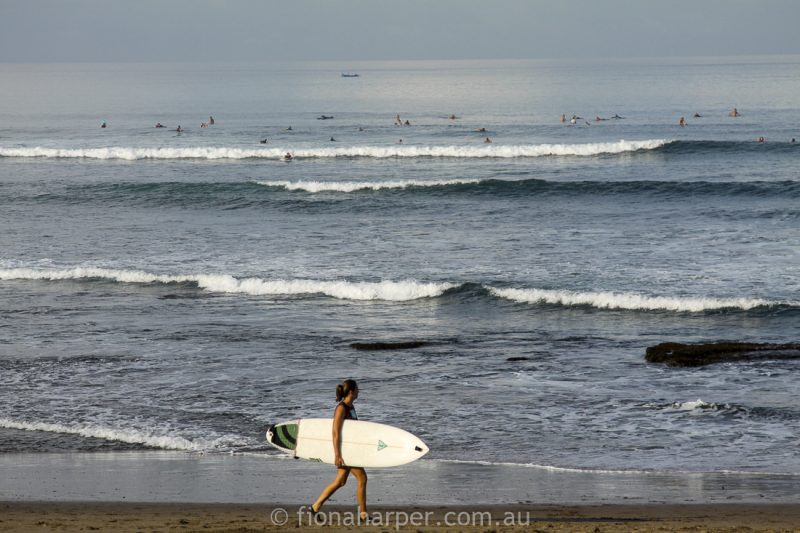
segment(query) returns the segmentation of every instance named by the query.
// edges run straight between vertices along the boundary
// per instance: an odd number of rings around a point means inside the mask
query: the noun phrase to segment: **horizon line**
[[[787,53],[749,54],[724,54],[720,55],[710,54],[686,55],[634,56],[584,56],[562,57],[481,57],[467,58],[463,57],[417,58],[345,59],[215,59],[211,60],[193,59],[128,59],[102,60],[92,59],[82,60],[78,59],[60,60],[8,60],[0,59],[0,64],[154,64],[240,64],[269,63],[280,64],[303,63],[374,63],[427,62],[452,62],[533,61],[550,62],[565,61],[569,62],[590,61],[597,61],[622,62],[640,60],[720,59],[745,58],[765,58],[800,57],[800,52],[785,52]]]

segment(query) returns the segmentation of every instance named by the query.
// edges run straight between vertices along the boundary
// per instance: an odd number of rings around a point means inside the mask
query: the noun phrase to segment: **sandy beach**
[[[463,532],[546,531],[551,532],[692,531],[723,532],[746,531],[800,531],[800,505],[779,504],[661,505],[547,506],[520,506],[432,507],[426,506],[373,508],[370,513],[381,522],[366,525],[349,522],[353,508],[334,506],[326,508],[318,523],[309,523],[310,516],[295,506],[220,504],[186,504],[69,502],[65,503],[5,502],[0,505],[0,531],[117,531],[121,532],[160,531],[246,532],[253,531],[368,531]]]

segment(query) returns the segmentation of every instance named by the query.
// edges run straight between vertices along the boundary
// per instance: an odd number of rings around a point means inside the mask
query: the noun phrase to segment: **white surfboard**
[[[390,467],[405,464],[416,460],[425,455],[429,450],[423,441],[409,432],[389,425],[359,420],[344,420],[341,437],[341,452],[345,465],[363,467]],[[266,435],[267,441],[280,450],[295,457],[323,463],[334,464],[334,454],[332,440],[332,419],[299,419],[276,424],[269,428]]]

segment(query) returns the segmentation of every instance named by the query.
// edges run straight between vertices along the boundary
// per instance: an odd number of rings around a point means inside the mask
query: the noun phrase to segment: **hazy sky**
[[[0,0],[0,62],[120,61],[355,60],[390,59],[547,58],[682,56],[800,53],[800,0],[340,0]]]

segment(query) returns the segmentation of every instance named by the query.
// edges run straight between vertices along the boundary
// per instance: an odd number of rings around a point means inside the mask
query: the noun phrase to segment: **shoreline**
[[[277,531],[318,531],[339,532],[356,530],[371,531],[406,531],[438,533],[449,532],[482,533],[488,531],[610,532],[633,531],[705,531],[712,532],[797,530],[800,526],[800,504],[672,504],[575,506],[537,505],[430,506],[426,505],[373,507],[369,512],[375,518],[371,524],[349,523],[345,516],[354,515],[354,507],[325,506],[323,516],[317,523],[309,522],[310,515],[296,515],[297,508],[290,506],[243,504],[76,502],[0,502],[0,531],[83,531],[92,530],[125,532],[146,531],[212,531],[216,532]],[[324,522],[337,515],[344,518],[339,521]]]
[[[35,502],[132,502],[263,504],[303,505],[313,499],[335,474],[335,467],[270,454],[204,454],[164,451],[126,451],[78,453],[0,453],[0,501]],[[398,468],[369,469],[369,502],[374,505],[525,505],[742,504],[795,504],[800,486],[800,475],[783,474],[712,472],[707,473],[588,471],[565,471],[517,465],[450,462],[433,458],[421,460]],[[355,484],[352,480],[335,495],[330,504],[339,505],[355,502]]]

